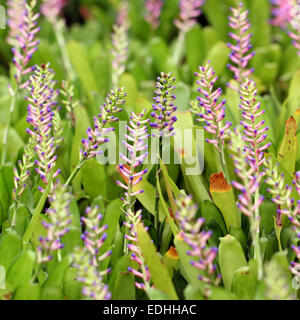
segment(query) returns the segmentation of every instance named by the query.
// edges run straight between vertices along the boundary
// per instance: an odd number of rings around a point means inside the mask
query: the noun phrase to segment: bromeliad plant
[[[0,154],[0,299],[73,300],[179,299],[200,300],[231,299],[294,299],[299,299],[300,263],[300,237],[299,84],[299,1],[246,1],[231,9],[226,1],[199,0],[133,1],[60,1],[8,0],[7,5],[8,29],[0,31],[1,44],[0,65]]]

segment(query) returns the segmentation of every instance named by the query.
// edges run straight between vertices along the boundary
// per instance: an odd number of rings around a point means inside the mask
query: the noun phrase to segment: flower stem
[[[70,185],[73,180],[76,176],[79,171],[86,161],[87,160],[83,158],[83,159],[80,160],[78,165],[75,168],[67,180],[65,184],[65,186],[66,186]]]
[[[177,41],[175,45],[174,51],[172,59],[174,66],[176,66],[179,64],[182,57],[183,53],[185,38],[185,32],[181,31],[180,32],[178,36]]]
[[[63,34],[63,25],[59,25],[57,26],[53,26],[55,35],[56,35],[57,42],[59,46],[62,56],[63,63],[66,70],[68,74],[70,79],[72,82],[75,81],[76,77],[76,75],[74,71],[71,63],[70,58],[67,51],[66,46],[65,40]]]
[[[38,219],[40,214],[43,209],[49,193],[51,188],[53,173],[52,171],[51,171],[47,180],[49,182],[48,183],[36,207],[29,224],[23,237],[23,244],[25,244],[29,242],[31,238],[32,234],[33,231],[39,220]]]

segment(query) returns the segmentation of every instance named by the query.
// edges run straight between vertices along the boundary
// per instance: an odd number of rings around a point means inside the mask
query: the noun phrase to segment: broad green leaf
[[[134,78],[130,74],[126,73],[121,76],[121,77],[119,85],[120,87],[124,87],[127,94],[125,105],[127,113],[129,114],[130,111],[134,110],[135,103],[138,95],[138,91],[137,84]]]
[[[204,60],[206,62],[210,61],[217,75],[222,74],[226,67],[228,60],[228,56],[230,52],[229,48],[227,46],[224,42],[217,42],[211,49],[207,54]]]
[[[182,82],[180,82],[176,84],[176,88],[174,94],[175,92],[176,98],[176,103],[178,107],[178,110],[183,111],[187,110],[189,109],[190,91],[189,87],[184,83]]]
[[[204,42],[203,38],[202,29],[197,25],[187,32],[186,37],[186,41],[187,61],[190,69],[192,73],[198,70],[198,67],[202,64],[204,57],[205,52],[204,47]]]
[[[140,223],[137,228],[137,235],[138,243],[140,246],[142,254],[145,260],[145,262],[149,269],[151,276],[153,282],[155,287],[165,293],[170,299],[174,300],[178,299],[176,292],[171,279],[167,270],[162,264],[155,248],[147,232],[143,226]]]
[[[232,285],[232,292],[236,294],[239,299],[248,300],[253,300],[255,293],[257,282],[255,275],[251,274],[251,269],[247,266],[240,268],[236,270],[233,276]]]
[[[82,297],[82,290],[83,284],[80,282],[76,280],[77,269],[73,268],[68,268],[65,273],[64,275],[63,284],[63,293],[65,297],[69,300],[80,300]]]
[[[22,250],[22,243],[21,239],[17,234],[15,231],[7,230],[5,234],[1,237],[0,246],[0,265],[1,265],[5,268],[6,272],[8,271],[10,266],[13,261]]]
[[[14,300],[40,300],[41,288],[39,284],[37,283],[29,283],[27,284],[26,284],[17,289],[14,295]]]

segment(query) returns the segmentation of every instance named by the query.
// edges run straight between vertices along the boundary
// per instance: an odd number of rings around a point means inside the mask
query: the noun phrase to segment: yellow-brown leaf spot
[[[297,126],[296,120],[295,120],[293,116],[291,116],[287,121],[286,119],[285,134],[288,135],[290,134],[290,132],[294,135],[296,136]],[[289,142],[290,144],[290,141]]]
[[[228,184],[224,176],[223,172],[218,172],[220,173],[215,173],[210,176],[210,192],[225,192],[230,191],[232,187],[230,186],[232,185]]]
[[[170,246],[169,250],[166,253],[167,256],[171,259],[179,259],[179,257],[175,247],[174,246]]]

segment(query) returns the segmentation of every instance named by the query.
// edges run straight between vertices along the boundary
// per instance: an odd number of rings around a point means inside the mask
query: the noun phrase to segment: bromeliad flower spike
[[[223,123],[226,115],[225,112],[225,106],[226,100],[219,101],[219,99],[222,94],[222,89],[218,88],[214,91],[214,85],[218,78],[215,74],[215,72],[209,63],[204,66],[199,67],[199,72],[194,74],[197,76],[198,92],[202,95],[197,97],[199,104],[198,106],[195,106],[193,111],[200,118],[196,119],[199,121],[203,120],[205,123],[204,129],[213,137],[205,141],[214,145],[217,149],[220,155],[220,159],[224,170],[226,165],[224,155],[224,142],[227,133],[232,123],[228,122]]]
[[[240,86],[240,96],[241,102],[240,107],[242,111],[242,116],[243,120],[239,123],[246,129],[243,132],[245,136],[245,140],[248,142],[247,147],[249,154],[249,160],[250,165],[254,167],[254,170],[258,172],[264,161],[264,150],[270,147],[271,143],[264,143],[264,141],[267,137],[266,131],[270,130],[268,126],[264,126],[266,120],[259,120],[260,117],[265,114],[265,110],[261,108],[261,103],[256,101],[257,91],[255,81],[246,79],[244,83]]]
[[[8,33],[7,41],[10,45],[14,47],[18,47],[19,46],[19,42],[18,42],[16,37],[21,35],[21,27],[24,21],[24,18],[26,13],[25,9],[26,1],[24,0],[8,0],[7,3],[7,14],[8,18],[7,20],[7,24],[9,27],[9,35]]]
[[[194,204],[191,196],[186,196],[180,193],[176,202],[178,209],[176,217],[180,224],[180,231],[179,235],[188,245],[190,249],[187,253],[191,258],[191,265],[200,270],[199,280],[208,285],[211,285],[217,286],[220,282],[221,276],[216,274],[216,266],[214,262],[218,252],[217,247],[208,247],[208,241],[213,232],[201,230],[205,221],[205,218],[196,218],[197,210],[198,210],[197,205]],[[205,293],[206,297],[210,295],[210,291],[208,286]]]
[[[17,68],[17,72],[15,76],[16,79],[20,88],[25,88],[28,83],[23,81],[22,77],[27,74],[34,70],[34,66],[32,67],[28,67],[28,64],[32,58],[33,55],[36,50],[39,43],[39,40],[36,39],[36,35],[40,29],[37,25],[37,20],[39,17],[39,13],[35,14],[34,11],[36,5],[36,1],[32,0],[29,4],[25,3],[25,14],[22,20],[20,27],[20,34],[16,34],[16,38],[18,42],[18,46],[12,48],[13,56],[14,54],[13,62]]]
[[[32,129],[26,129],[27,133],[34,137],[37,141],[35,149],[38,158],[35,162],[36,166],[36,171],[44,183],[48,184],[49,175],[53,174],[53,179],[60,173],[60,169],[53,173],[53,171],[57,157],[55,154],[56,149],[61,141],[61,137],[55,137],[53,119],[57,108],[57,104],[56,100],[58,93],[54,88],[55,82],[53,79],[54,73],[49,64],[36,68],[34,74],[30,77],[28,89],[30,92],[30,96],[25,97],[29,104],[27,110],[28,110],[27,121],[32,125]],[[56,114],[56,122],[59,121],[58,114]],[[60,124],[56,123],[56,127]],[[43,190],[40,186],[40,190],[43,191]]]
[[[156,88],[153,107],[153,112],[150,114],[154,121],[150,125],[154,130],[153,136],[160,137],[167,137],[175,134],[173,125],[177,120],[176,116],[173,115],[177,108],[174,104],[176,97],[174,94],[175,87],[174,85],[175,79],[170,72],[167,74],[162,72],[160,77],[157,78]]]
[[[278,26],[282,28],[285,28],[291,17],[291,8],[292,10],[294,0],[271,0],[272,7],[271,10],[272,15],[271,24],[275,26]]]
[[[109,124],[120,120],[114,115],[122,111],[122,106],[125,102],[126,93],[124,92],[124,88],[117,88],[111,90],[110,94],[106,95],[105,102],[100,108],[100,112],[97,117],[94,117],[94,129],[89,127],[87,130],[88,139],[82,139],[82,144],[84,148],[81,151],[81,157],[84,159],[89,159],[95,157],[97,154],[103,151],[98,151],[98,147],[103,143],[108,142],[108,138],[105,137],[107,133],[115,129],[111,127],[105,127]]]
[[[291,37],[292,41],[292,43],[297,50],[298,56],[300,56],[300,1],[297,0],[295,4],[293,4],[293,5],[290,12],[290,23],[289,23],[291,31],[288,31],[288,35]]]
[[[234,73],[234,78],[240,85],[246,77],[253,73],[254,69],[249,69],[248,66],[249,61],[255,54],[255,52],[249,52],[252,48],[250,41],[252,34],[247,32],[251,26],[247,18],[248,14],[248,11],[243,11],[243,3],[239,4],[238,8],[231,8],[232,16],[228,17],[229,21],[229,25],[232,30],[229,34],[230,38],[232,38],[233,42],[227,44],[231,51],[229,57],[232,62],[231,64],[228,64],[228,68]],[[228,82],[228,86],[235,90],[240,89],[233,85]]]
[[[179,19],[178,17],[174,22],[175,24],[181,31],[186,32],[190,30],[197,22],[197,18],[201,13],[202,12],[200,9],[203,5],[205,1],[203,0],[181,0],[179,5],[180,9]]]
[[[146,0],[145,5],[147,11],[145,15],[145,19],[150,25],[152,29],[157,29],[160,23],[159,19],[161,14],[162,7],[164,2],[161,0]]]

